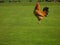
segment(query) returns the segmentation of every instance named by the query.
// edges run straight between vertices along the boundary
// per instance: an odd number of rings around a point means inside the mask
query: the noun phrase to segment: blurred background
[[[7,2],[37,2],[35,1],[44,2],[60,2],[60,0],[0,0],[0,3]]]

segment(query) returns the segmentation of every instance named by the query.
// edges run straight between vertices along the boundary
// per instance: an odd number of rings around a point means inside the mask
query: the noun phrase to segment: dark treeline
[[[60,2],[60,0],[28,0],[25,1],[31,2],[37,1],[40,2]],[[4,0],[0,0],[0,3],[7,2],[23,2],[26,0]]]

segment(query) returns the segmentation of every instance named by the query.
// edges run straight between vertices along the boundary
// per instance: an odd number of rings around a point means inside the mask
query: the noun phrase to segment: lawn
[[[60,3],[52,3],[54,2],[50,3],[42,3],[41,1],[40,5],[41,3],[41,9],[46,6],[50,7],[49,8],[49,12],[48,17],[44,17],[43,21],[42,19],[39,25],[38,23],[36,22],[38,22],[36,18],[33,13],[34,8],[35,4],[36,3],[0,3],[0,45],[60,45]]]

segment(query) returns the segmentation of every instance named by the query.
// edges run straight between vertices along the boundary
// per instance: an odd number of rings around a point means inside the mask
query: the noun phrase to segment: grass
[[[30,3],[26,4],[16,3],[6,3],[0,4],[0,45],[60,45],[60,3],[55,3],[51,2],[53,3],[41,3],[41,10],[42,8],[42,7],[47,6],[49,7],[49,13],[48,17],[46,17],[39,23],[41,24],[37,24],[37,20],[33,13],[33,11],[35,4],[33,3],[34,4]]]

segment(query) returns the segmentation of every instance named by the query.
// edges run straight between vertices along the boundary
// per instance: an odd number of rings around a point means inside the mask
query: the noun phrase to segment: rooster
[[[44,7],[42,11],[41,11],[39,2],[37,2],[34,10],[34,14],[37,18],[39,22],[41,19],[42,21],[43,17],[47,17],[49,11],[48,10],[49,8],[48,7]]]

